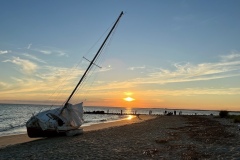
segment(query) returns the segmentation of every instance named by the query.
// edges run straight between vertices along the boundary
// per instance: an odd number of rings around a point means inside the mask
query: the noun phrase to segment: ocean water
[[[57,107],[53,107],[44,105],[34,105],[14,104],[0,104],[0,137],[3,136],[21,134],[27,133],[26,128],[26,123],[30,118],[31,116],[36,114],[42,111],[52,109]],[[106,122],[119,120],[128,117],[125,115],[115,115],[95,114],[84,114],[84,124],[81,126],[86,126],[99,123],[106,123]],[[88,107],[84,107],[84,111],[92,111],[92,108],[88,109]],[[100,110],[100,108],[94,108],[95,111]]]
[[[31,116],[36,114],[42,111],[55,108],[50,106],[45,105],[13,104],[0,104],[0,136],[14,135],[19,134],[23,134],[27,132],[26,129],[25,125],[27,121]],[[99,111],[103,111],[106,113],[115,113],[113,114],[84,114],[84,124],[81,126],[86,126],[99,123],[106,123],[111,121],[115,121],[127,118],[127,114],[149,114],[150,111],[152,114],[163,115],[165,111],[169,112],[173,112],[174,110],[169,109],[149,108],[135,108],[127,109],[129,108],[107,107],[92,107],[88,106],[90,107],[84,107],[84,111],[87,112]],[[175,110],[178,115],[180,111],[181,111],[183,115],[208,115],[212,114],[214,115],[218,115],[219,113],[218,111],[214,111],[180,110]],[[232,114],[240,114],[239,112],[235,112]],[[122,113],[122,115],[119,114]]]

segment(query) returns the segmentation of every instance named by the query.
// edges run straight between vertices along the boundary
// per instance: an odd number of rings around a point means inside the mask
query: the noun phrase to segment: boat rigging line
[[[64,106],[61,111],[60,114],[62,113],[64,109],[68,106],[68,103],[74,94],[78,87],[82,82],[85,78],[87,74],[92,67],[92,66],[97,58],[100,54],[106,42],[111,34],[115,28],[120,19],[123,14],[123,12],[121,12],[118,18],[110,31],[104,41],[94,57],[90,63],[88,67],[81,78],[76,86],[69,97],[68,98],[64,105]]]

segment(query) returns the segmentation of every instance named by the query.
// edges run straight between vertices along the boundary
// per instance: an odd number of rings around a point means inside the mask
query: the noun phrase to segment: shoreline
[[[155,118],[157,117],[153,115],[141,115],[140,118],[141,116],[140,120],[137,116],[133,115],[136,116],[130,119],[126,118],[114,121],[105,122],[101,123],[94,124],[87,126],[83,126],[79,128],[82,128],[84,132],[86,132],[98,130],[114,127],[126,125],[134,123],[144,122],[143,121]],[[24,134],[10,135],[0,136],[0,149],[5,147],[17,144],[29,142],[43,139],[47,139],[45,138],[29,138],[27,134],[23,133]]]
[[[240,132],[237,124],[228,119],[218,118],[211,116],[194,116],[196,115],[184,116],[156,116],[156,118],[141,121],[135,118],[136,122],[143,122],[141,123],[137,123],[127,122],[120,126],[116,124],[118,127],[111,125],[103,129],[95,129],[87,131],[82,135],[70,137],[59,137],[47,138],[9,146],[0,149],[0,160],[17,159],[93,159],[124,159],[174,159],[178,160],[189,159],[239,159],[240,153]]]

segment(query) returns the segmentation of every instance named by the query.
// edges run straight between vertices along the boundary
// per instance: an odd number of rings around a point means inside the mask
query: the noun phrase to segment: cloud
[[[4,82],[1,82],[0,80],[0,85],[1,91],[8,89],[10,85]]]
[[[208,80],[224,78],[238,76],[240,75],[240,60],[234,59],[231,57],[239,57],[239,55],[233,55],[235,56],[227,55],[229,56],[225,56],[225,61],[221,61],[214,63],[203,63],[199,64],[183,63],[177,63],[173,64],[174,70],[171,70],[162,68],[158,68],[158,70],[153,72],[149,72],[148,75],[147,74],[145,78],[139,78],[135,79],[133,83],[156,83],[160,84],[173,83],[185,82],[196,81],[204,81]],[[231,59],[231,61],[226,61],[227,59]]]
[[[11,51],[9,50],[0,50],[0,55],[3,54],[11,53]]]
[[[69,73],[71,69],[62,67],[46,66],[41,66],[35,74],[31,76],[15,77],[10,77],[12,82],[6,82],[11,86],[0,93],[0,100],[9,98],[12,99],[20,98],[22,100],[28,100],[26,101],[32,100],[36,101],[37,100],[41,100],[45,102],[49,102],[51,104],[55,104],[55,102],[61,102],[65,101],[79,80],[80,75],[82,75],[83,71],[79,69],[74,68],[73,72]],[[4,84],[6,87],[6,84],[0,82],[0,89]],[[7,60],[4,62],[13,62],[13,58],[12,60]]]
[[[99,68],[100,67],[99,73],[100,72],[105,72],[109,71],[113,69],[112,67],[102,67],[97,65],[93,67]]]
[[[29,44],[27,48],[28,49],[30,49],[32,44]]]
[[[36,71],[34,70],[36,70],[38,66],[34,63],[28,60],[25,60],[18,57],[13,57],[12,59],[6,60],[2,62],[9,62],[17,65],[20,66],[21,69],[20,70],[25,74],[30,74],[34,72]]]
[[[55,51],[58,55],[59,56],[67,56],[69,55],[65,52],[63,51]]]
[[[238,58],[240,61],[240,53],[235,51],[232,52],[232,53],[228,55],[223,55],[219,57],[223,60],[222,61],[226,62],[224,61],[232,61],[232,60],[236,61]]]
[[[125,81],[119,81],[103,82],[98,81],[94,83],[94,87],[89,90],[100,91],[104,91],[117,89],[123,89],[136,88],[139,86],[146,84],[152,84],[157,85],[173,83],[191,82],[198,81],[205,81],[218,79],[225,78],[240,76],[240,60],[224,61],[220,61],[212,63],[202,63],[198,64],[186,63],[176,63],[172,64],[173,69],[158,68],[148,66],[136,67],[130,67],[129,69],[133,70],[138,69],[144,69],[146,73],[144,77],[139,78],[129,79]],[[225,57],[231,57],[230,55]],[[239,57],[235,55],[234,57]]]
[[[57,49],[53,49],[49,48],[51,49],[35,49],[35,51],[37,51],[46,55],[54,54],[58,56],[64,56],[68,57],[68,54],[64,51],[62,51]]]
[[[161,68],[157,68],[148,66],[130,67],[132,70],[141,69],[146,73],[144,77],[124,80],[126,81],[95,81],[94,84],[90,84],[90,81],[86,81],[83,86],[87,88],[89,95],[97,95],[114,94],[118,95],[123,93],[123,92],[141,89],[142,86],[146,86],[149,84],[153,84],[153,86],[158,86],[162,84],[175,83],[198,81],[205,81],[215,79],[237,76],[240,76],[240,63],[239,54],[237,52],[227,55],[221,56],[218,62],[192,64],[194,63],[172,63],[173,69]],[[84,70],[75,68],[74,73],[69,74],[71,68],[48,66],[42,66],[40,68],[32,62],[18,57],[14,57],[10,59],[3,62],[10,62],[18,66],[25,73],[33,73],[37,68],[39,72],[32,76],[12,78],[15,81],[14,86],[17,90],[13,90],[19,94],[27,94],[34,93],[37,97],[41,95],[43,97],[51,93],[58,87],[59,90],[65,90],[62,95],[64,95],[62,99],[64,100],[69,94],[77,83]],[[210,95],[239,95],[240,91],[240,88],[197,88],[173,89],[159,90],[159,86],[151,90],[138,91],[140,92],[138,94],[148,97],[155,96],[168,95],[175,96]],[[23,55],[40,62],[41,60],[34,56],[27,54]],[[8,95],[12,95],[13,91],[9,89],[2,92]],[[0,83],[0,87],[7,85],[3,83]],[[80,92],[86,94],[88,92]],[[137,95],[135,91],[133,95]],[[85,89],[80,88],[81,91]]]
[[[46,63],[44,60],[40,59],[35,56],[25,53],[23,55],[38,62],[45,63]]]
[[[144,66],[136,67],[129,67],[128,70],[133,70],[131,71],[135,70],[140,69],[145,69],[146,68],[145,64]]]
[[[187,89],[175,90],[147,90],[143,92],[143,94],[151,96],[151,95],[160,96],[162,95],[167,96],[165,95],[174,96],[186,96],[203,95],[239,95],[240,93],[240,88],[185,88]]]
[[[46,50],[39,50],[39,52],[40,52],[47,55],[52,54],[52,51]]]

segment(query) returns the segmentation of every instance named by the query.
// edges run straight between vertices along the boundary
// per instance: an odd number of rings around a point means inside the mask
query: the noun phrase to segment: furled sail
[[[78,128],[82,125],[83,121],[82,116],[83,118],[83,108],[82,106],[83,102],[81,102],[81,103],[73,105],[72,104],[68,104],[68,107],[64,109],[61,115],[63,118],[64,116],[65,122],[66,124],[74,128]]]

